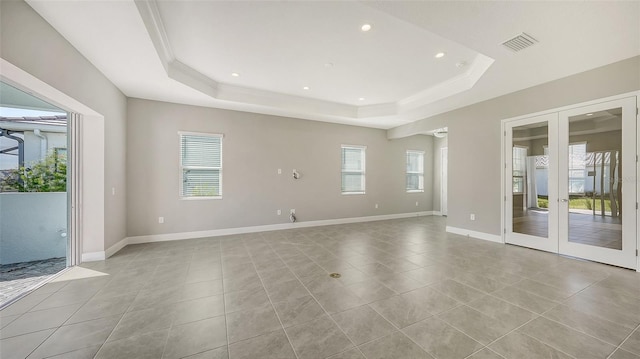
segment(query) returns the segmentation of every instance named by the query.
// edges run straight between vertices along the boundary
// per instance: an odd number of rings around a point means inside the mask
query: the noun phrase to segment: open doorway
[[[65,111],[5,83],[0,81],[0,308],[41,284],[71,264],[68,229],[69,177],[68,155],[69,151],[68,117]]]

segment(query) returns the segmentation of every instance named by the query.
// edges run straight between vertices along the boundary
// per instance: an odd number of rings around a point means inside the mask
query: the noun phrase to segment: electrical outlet
[[[163,224],[164,222],[164,217],[158,217],[158,222],[159,224]]]
[[[475,221],[475,214],[470,214],[470,219],[471,221]]]
[[[280,176],[282,173],[282,169],[280,168],[279,169],[278,167],[277,172]]]
[[[417,200],[415,203],[415,206],[419,206],[419,202]]]
[[[376,202],[375,207],[377,210],[379,207],[379,206]]]
[[[112,196],[115,196],[116,192],[116,191],[115,187],[112,187],[111,192],[112,192]]]
[[[277,211],[277,215],[280,216],[281,215],[281,211],[279,208]]]
[[[295,214],[296,212],[296,210],[295,209],[291,209],[290,212],[290,214]]]

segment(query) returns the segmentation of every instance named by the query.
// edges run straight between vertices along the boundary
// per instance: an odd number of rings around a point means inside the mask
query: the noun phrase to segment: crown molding
[[[383,118],[401,118],[403,114],[465,91],[471,89],[493,63],[494,59],[481,54],[478,54],[465,73],[448,80],[393,103],[386,103],[358,106],[291,95],[270,91],[233,85],[216,81],[193,68],[176,59],[158,8],[157,0],[135,0],[136,6],[168,77],[205,94],[216,100],[232,102],[240,104],[246,104],[248,108],[264,107],[277,109],[291,115],[302,113],[321,118],[332,117],[342,118],[348,120]]]

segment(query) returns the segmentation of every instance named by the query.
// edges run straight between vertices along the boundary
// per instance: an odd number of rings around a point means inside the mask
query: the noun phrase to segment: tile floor
[[[477,240],[445,233],[445,219],[438,217],[416,218],[128,246],[107,261],[87,263],[83,267],[110,274],[99,277],[50,283],[0,312],[0,358],[34,358],[339,358],[640,358],[640,274],[632,271],[566,258],[529,249]],[[331,271],[343,274],[338,280],[328,277]]]

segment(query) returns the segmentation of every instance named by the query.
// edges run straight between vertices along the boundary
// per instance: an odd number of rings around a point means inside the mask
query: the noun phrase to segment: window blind
[[[406,153],[406,191],[424,191],[424,152],[420,151],[416,151],[408,150]]]
[[[219,197],[222,193],[222,135],[195,134],[180,134],[181,165],[182,175],[181,195],[184,197]]]
[[[365,193],[365,148],[363,147],[342,146],[342,184],[341,189],[342,193]]]

